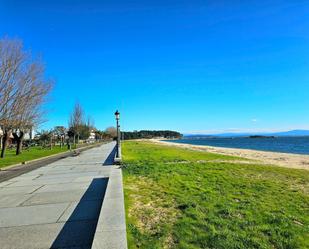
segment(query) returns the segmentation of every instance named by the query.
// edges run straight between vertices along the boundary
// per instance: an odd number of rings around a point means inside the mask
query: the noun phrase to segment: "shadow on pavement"
[[[114,160],[116,152],[116,145],[111,152],[103,163],[103,166],[109,165],[113,165],[114,164]]]
[[[50,248],[91,248],[92,243],[96,229],[98,219],[103,201],[106,189],[108,182],[108,178],[98,178],[93,180],[79,202],[71,215],[65,223],[62,229]]]

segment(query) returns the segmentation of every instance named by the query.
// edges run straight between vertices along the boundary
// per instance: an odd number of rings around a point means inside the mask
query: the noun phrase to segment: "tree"
[[[34,59],[29,52],[24,52],[21,40],[0,39],[0,123],[3,129],[3,133],[1,157],[4,157],[8,141],[12,134],[17,143],[16,153],[17,155],[21,153],[23,137],[25,133],[44,120],[41,119],[43,115],[42,106],[48,93],[51,89],[52,83],[50,80],[45,79],[45,70],[42,61],[38,59]]]
[[[16,97],[18,94],[19,85],[16,79],[19,77],[15,77],[19,74],[19,69],[25,59],[25,56],[22,50],[22,45],[20,41],[11,41],[5,38],[5,39],[0,40],[0,123],[2,127],[3,134],[2,143],[1,157],[4,157],[7,144],[12,132],[12,130],[15,125],[17,110],[17,99]]]
[[[16,116],[16,122],[12,134],[17,143],[16,151],[16,155],[20,154],[22,149],[22,143],[25,133],[29,131],[43,121],[42,118],[43,114],[42,107],[46,96],[50,90],[50,84],[44,80],[44,67],[40,62],[36,61],[37,62],[32,63],[29,68],[26,68],[24,77],[21,81],[20,85],[20,89],[18,91],[17,101],[18,105],[18,113]]]
[[[85,123],[84,120],[84,112],[82,107],[77,101],[70,116],[69,123],[69,128],[70,130],[73,134],[73,142],[75,145],[76,141],[76,135],[77,137],[77,142],[79,139],[80,133],[82,128],[80,127]]]
[[[96,130],[94,131],[95,135],[95,139],[96,141],[100,141],[100,140],[104,139],[105,135],[105,132],[100,130]]]
[[[63,126],[56,126],[53,131],[54,135],[56,138],[59,143],[60,141],[60,147],[63,147],[64,145],[65,138],[66,132],[66,128]]]
[[[52,140],[53,132],[51,131],[46,130],[42,130],[42,131],[37,133],[36,136],[36,140],[38,140],[39,144],[40,144],[44,147]]]
[[[2,143],[3,135],[3,131],[0,125],[0,151],[2,148]]]
[[[79,126],[79,138],[83,140],[87,140],[89,138],[90,134],[91,126],[90,128],[87,124],[83,124]]]
[[[117,136],[117,129],[114,127],[108,127],[105,131],[105,132],[107,135],[108,136],[111,138],[116,138]]]

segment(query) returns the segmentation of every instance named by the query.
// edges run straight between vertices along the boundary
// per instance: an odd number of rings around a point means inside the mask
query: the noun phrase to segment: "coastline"
[[[289,168],[309,170],[309,155],[305,155],[286,153],[273,152],[253,150],[251,149],[241,149],[233,148],[217,147],[202,145],[183,144],[163,141],[155,139],[150,139],[150,141],[156,143],[168,146],[172,146],[177,147],[214,153],[239,157],[257,161],[265,164],[269,164]]]

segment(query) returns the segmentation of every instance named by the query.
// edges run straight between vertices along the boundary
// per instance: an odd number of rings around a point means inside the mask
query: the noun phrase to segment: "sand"
[[[186,144],[175,143],[151,139],[152,142],[169,146],[173,146],[183,148],[208,152],[221,154],[226,155],[237,156],[239,157],[257,161],[263,164],[268,164],[275,165],[283,167],[309,170],[309,155],[303,155],[286,153],[270,152],[254,150],[246,149],[226,148],[209,146],[205,146]]]

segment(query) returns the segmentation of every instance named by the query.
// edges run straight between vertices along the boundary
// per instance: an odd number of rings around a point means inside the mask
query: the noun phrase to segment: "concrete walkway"
[[[110,143],[83,152],[78,156],[63,159],[22,175],[0,183],[0,249],[31,248],[98,248],[119,249],[127,249],[122,182],[122,173],[118,166],[112,164],[115,143]]]

